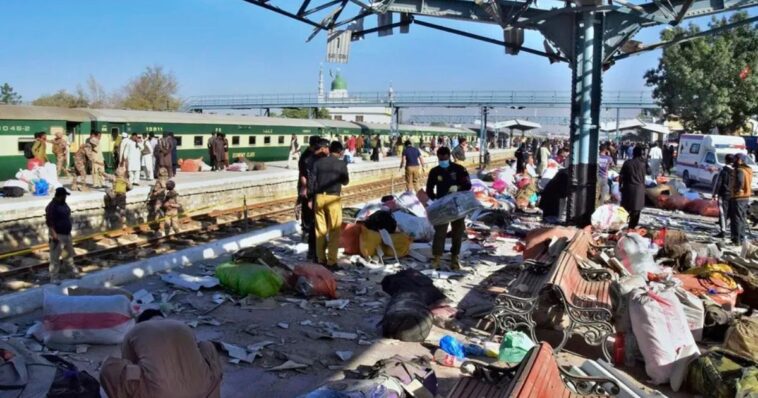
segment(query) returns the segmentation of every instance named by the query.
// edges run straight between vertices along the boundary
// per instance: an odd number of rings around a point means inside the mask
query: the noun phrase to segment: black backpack
[[[41,356],[57,367],[57,370],[51,387],[46,398],[100,398],[100,384],[95,378],[85,371],[81,371],[73,364],[55,355],[43,355]]]
[[[25,144],[24,149],[24,156],[26,159],[30,159],[34,158],[33,149],[32,151],[33,143],[31,142],[29,142]]]
[[[8,197],[21,197],[23,196],[25,192],[23,188],[15,186],[8,186],[2,188],[2,192],[3,196]]]
[[[402,341],[413,342],[423,342],[428,336],[431,330],[433,321],[432,315],[423,299],[418,293],[412,292],[406,292],[397,294],[393,297],[387,307],[383,318],[381,322],[383,331],[383,337],[395,339]]]

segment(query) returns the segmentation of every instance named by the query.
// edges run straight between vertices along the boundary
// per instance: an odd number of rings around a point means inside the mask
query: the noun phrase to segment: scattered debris
[[[353,351],[336,351],[335,353],[338,358],[343,361],[347,361],[351,359],[353,356]]]
[[[343,309],[349,305],[350,301],[351,300],[343,299],[338,299],[334,300],[328,300],[324,302],[325,307],[330,308],[334,308],[342,310]]]
[[[258,352],[254,352],[250,353],[244,348],[231,344],[223,342],[219,342],[223,349],[228,355],[231,358],[229,362],[236,364],[240,362],[244,362],[252,364],[254,360],[258,354]]]
[[[277,323],[277,326],[282,329],[288,329],[289,327],[289,323],[284,322],[281,322]]]
[[[291,370],[307,368],[309,365],[304,364],[296,362],[291,360],[288,360],[281,365],[268,369],[268,371],[278,371]]]
[[[181,273],[175,273],[171,272],[161,276],[161,280],[169,284],[179,287],[195,291],[197,291],[202,288],[210,289],[219,285],[219,281],[217,278],[209,276],[201,276],[203,277],[189,275]]]

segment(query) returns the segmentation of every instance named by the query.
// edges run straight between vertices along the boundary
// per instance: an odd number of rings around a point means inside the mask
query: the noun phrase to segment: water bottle
[[[449,354],[462,359],[465,358],[465,354],[464,347],[456,338],[452,336],[447,335],[442,337],[439,345],[442,350]]]
[[[442,366],[457,368],[460,368],[463,363],[463,359],[457,357],[446,352],[442,349],[437,349],[434,353],[434,359],[436,363]]]

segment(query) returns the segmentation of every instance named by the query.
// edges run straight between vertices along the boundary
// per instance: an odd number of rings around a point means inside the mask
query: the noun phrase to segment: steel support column
[[[482,169],[485,167],[485,155],[488,149],[487,140],[487,129],[488,107],[484,105],[481,109],[481,120],[480,139],[479,148],[479,168]]]
[[[570,193],[568,203],[567,223],[580,226],[589,224],[591,215],[595,208],[596,197],[598,148],[599,140],[599,120],[601,99],[602,49],[603,38],[602,15],[591,11],[576,14],[574,29],[575,56],[572,62],[572,93],[570,143],[571,149],[569,173],[570,179]]]

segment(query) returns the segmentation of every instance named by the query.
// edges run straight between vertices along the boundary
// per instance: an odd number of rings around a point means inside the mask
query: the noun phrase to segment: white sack
[[[704,307],[702,300],[693,294],[680,287],[675,287],[675,294],[682,306],[687,320],[688,326],[692,334],[695,341],[702,341],[702,336],[705,318]]]
[[[396,201],[397,204],[404,209],[407,210],[413,214],[418,217],[427,217],[427,212],[423,205],[418,198],[415,193],[409,192],[405,192],[398,197]]]
[[[105,296],[67,296],[53,293],[45,292],[43,300],[43,317],[41,335],[41,340],[47,343],[76,344],[116,344],[121,343],[126,333],[135,323],[131,313],[129,299],[123,295]]]
[[[649,239],[645,238],[635,233],[628,233],[621,238],[617,243],[616,252],[625,268],[633,274],[647,275],[648,272],[653,273],[657,273],[661,272],[661,268],[655,263],[654,256],[657,252],[657,248],[652,247]]]
[[[401,211],[397,211],[391,214],[396,221],[399,229],[410,236],[415,241],[419,241],[428,242],[434,239],[434,228],[426,218],[418,217]]]
[[[645,360],[645,369],[653,384],[661,384],[669,381],[675,369],[681,371],[680,365],[686,363],[690,356],[685,354],[698,355],[699,351],[687,324],[687,320],[682,307],[675,295],[673,289],[662,289],[655,293],[651,290],[637,289],[631,293],[630,306],[629,310],[634,337]]]
[[[482,208],[481,204],[475,197],[474,193],[469,191],[463,191],[449,194],[433,202],[427,209],[428,217],[431,224],[436,226],[463,218],[477,209]]]

